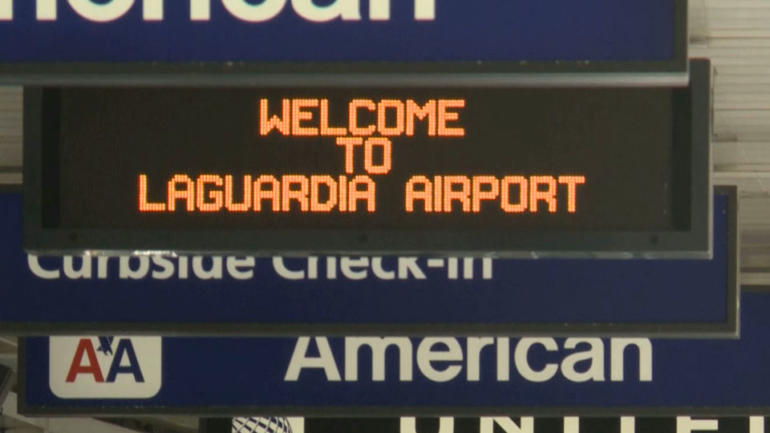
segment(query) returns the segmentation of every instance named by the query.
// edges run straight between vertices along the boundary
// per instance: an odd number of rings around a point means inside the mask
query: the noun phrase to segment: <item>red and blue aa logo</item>
[[[162,386],[162,339],[157,337],[109,336],[83,336],[81,337],[51,337],[49,345],[49,384],[53,393],[60,398],[101,398],[146,399],[155,396]]]
[[[77,376],[83,374],[93,376],[94,381],[98,383],[106,382],[113,383],[119,374],[128,374],[133,376],[133,380],[137,382],[144,382],[144,377],[134,347],[130,338],[117,338],[117,346],[113,352],[114,337],[98,337],[99,347],[95,350],[91,338],[81,338],[77,347],[67,375],[66,381],[70,383],[77,381]],[[102,374],[103,369],[96,356],[96,350],[112,357],[106,378]]]

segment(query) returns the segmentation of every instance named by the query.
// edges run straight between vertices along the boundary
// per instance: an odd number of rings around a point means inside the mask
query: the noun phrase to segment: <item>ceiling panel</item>
[[[770,0],[690,0],[690,56],[711,58],[715,68],[713,153],[714,157],[714,183],[738,185],[740,193],[740,224],[741,228],[743,280],[755,284],[770,284]]]
[[[18,170],[22,163],[21,129],[22,119],[22,93],[20,88],[16,88],[0,87],[0,169],[8,170],[13,169]]]

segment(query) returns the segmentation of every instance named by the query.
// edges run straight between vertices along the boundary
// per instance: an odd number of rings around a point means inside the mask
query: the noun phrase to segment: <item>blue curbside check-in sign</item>
[[[0,253],[0,271],[4,277],[0,287],[0,328],[7,333],[37,334],[108,333],[149,333],[299,335],[461,334],[465,335],[542,333],[563,335],[642,332],[646,334],[736,336],[737,326],[735,192],[714,195],[714,256],[711,260],[551,259],[527,260],[437,257],[321,257],[289,258],[153,256],[129,257],[35,257],[21,251],[21,195],[13,192],[0,193],[0,227],[4,229]]]

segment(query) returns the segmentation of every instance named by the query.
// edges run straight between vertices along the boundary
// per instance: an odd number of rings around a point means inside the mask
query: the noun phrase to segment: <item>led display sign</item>
[[[422,251],[492,253],[536,251],[708,252],[707,148],[708,70],[703,64],[690,87],[676,88],[296,88],[197,88],[75,87],[32,89],[25,92],[25,115],[29,217],[33,217],[26,247],[35,250],[162,250],[300,252],[413,252]]]

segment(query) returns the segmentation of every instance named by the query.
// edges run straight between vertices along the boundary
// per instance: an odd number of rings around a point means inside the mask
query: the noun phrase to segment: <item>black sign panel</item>
[[[142,250],[306,252],[460,252],[505,254],[535,251],[687,252],[708,253],[707,195],[708,65],[698,63],[689,88],[367,88],[85,88],[81,87],[30,89],[25,95],[29,232],[26,248],[45,251],[100,250]]]

